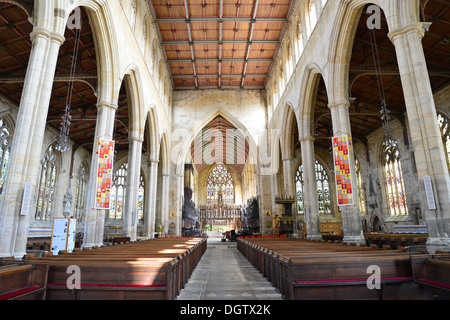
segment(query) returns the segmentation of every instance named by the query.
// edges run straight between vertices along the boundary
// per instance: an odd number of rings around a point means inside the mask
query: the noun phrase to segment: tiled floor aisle
[[[281,296],[275,289],[251,264],[238,250],[235,242],[221,242],[219,238],[210,237],[208,240],[208,248],[195,270],[186,286],[181,292],[177,299],[180,300],[282,300]]]

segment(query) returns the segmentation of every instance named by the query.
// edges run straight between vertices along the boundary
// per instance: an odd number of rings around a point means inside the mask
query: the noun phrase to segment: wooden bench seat
[[[28,262],[38,261],[48,264],[47,300],[64,300],[68,299],[93,300],[107,299],[112,300],[142,299],[151,300],[173,300],[178,295],[206,250],[206,238],[179,238],[177,239],[160,239],[107,246],[100,248],[92,248],[71,253],[63,252],[55,256],[51,255],[41,258],[29,257]],[[67,286],[67,280],[71,275],[67,273],[68,266],[79,266],[81,278],[80,289],[70,290]]]
[[[438,299],[450,299],[450,256],[449,252],[444,254],[417,256],[412,257],[411,261],[413,270],[414,279],[417,283],[431,291]]]
[[[285,299],[402,299],[415,298],[418,292],[413,280],[410,261],[411,253],[401,250],[388,250],[384,248],[351,246],[336,243],[316,242],[293,239],[239,239],[238,248],[261,273],[278,289]],[[381,268],[381,279],[382,288],[378,290],[368,290],[367,285],[367,279],[372,275],[367,273],[368,267],[375,264]],[[403,293],[399,295],[400,287]]]
[[[48,270],[48,266],[45,264],[26,264],[24,265],[10,265],[9,267],[0,269],[0,300],[44,300],[46,291],[46,279]]]

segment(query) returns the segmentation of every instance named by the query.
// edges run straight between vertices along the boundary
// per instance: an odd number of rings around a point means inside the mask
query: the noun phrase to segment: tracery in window
[[[385,177],[386,189],[388,197],[390,216],[396,216],[408,214],[403,177],[400,160],[400,155],[396,141],[390,139],[384,144],[383,157],[383,164],[385,172]]]
[[[138,218],[139,220],[143,220],[144,218],[144,209],[145,189],[145,183],[143,175],[141,173],[140,178],[139,188],[138,197]]]
[[[83,213],[85,208],[87,189],[88,177],[88,173],[87,165],[83,163],[79,170],[77,180],[75,200],[74,218],[81,222],[83,218]]]
[[[128,163],[124,163],[114,172],[113,179],[113,184],[111,190],[111,197],[110,208],[109,219],[114,220],[119,220],[123,218],[125,197],[126,186],[126,182]]]
[[[319,206],[319,214],[331,214],[331,202],[330,191],[329,178],[323,166],[316,160],[315,167],[316,171],[317,185],[318,198]]]
[[[10,154],[11,141],[12,137],[9,129],[4,120],[0,118],[0,171],[0,206],[6,180],[6,176],[9,164]]]
[[[361,168],[360,164],[357,158],[355,156],[355,160],[356,174],[359,192],[360,204],[360,211],[361,213],[365,213],[366,211],[365,189],[364,189],[362,177]]]
[[[315,164],[316,179],[318,198],[319,214],[331,214],[331,198],[330,189],[329,178],[323,166],[316,159]],[[296,181],[297,205],[298,214],[304,214],[304,189],[303,172],[303,168],[301,164],[297,170]]]
[[[230,205],[234,204],[234,185],[232,177],[228,170],[223,165],[219,164],[214,168],[209,177],[207,181],[207,204],[210,205],[215,204],[219,197],[219,193],[223,193],[222,199],[224,204]]]
[[[38,190],[38,198],[36,211],[35,216],[36,220],[46,221],[51,219],[54,200],[57,171],[55,149],[54,145],[50,145],[42,161],[42,166],[40,178],[40,182]]]
[[[113,178],[113,183],[111,189],[111,197],[109,217],[110,220],[119,220],[123,219],[124,212],[126,199],[126,189],[127,181],[128,163],[124,162],[114,173]],[[144,218],[145,186],[144,178],[141,171],[139,183],[138,196],[138,219],[141,220]]]
[[[443,115],[442,114],[438,114],[438,123],[440,128],[442,140],[443,140],[444,150],[446,157],[447,161],[447,165],[450,171],[450,130],[449,119]]]
[[[296,184],[297,204],[297,211],[299,215],[303,215],[304,213],[304,192],[303,188],[304,184],[303,175],[303,169],[302,165],[300,165],[297,171],[296,178]]]

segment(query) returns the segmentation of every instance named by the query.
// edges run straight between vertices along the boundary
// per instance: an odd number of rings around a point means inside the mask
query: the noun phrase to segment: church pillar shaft
[[[138,213],[138,200],[141,166],[141,157],[143,140],[138,138],[131,138],[129,144],[128,160],[127,179],[124,219],[124,236],[130,237],[130,241],[136,241],[137,233],[137,225],[139,220]]]
[[[168,174],[162,174],[161,177],[161,184],[162,188],[161,193],[161,223],[164,229],[164,234],[168,234],[167,233],[169,229],[169,214],[170,216],[169,207],[169,195],[170,179],[170,175]]]
[[[148,176],[146,187],[146,195],[145,204],[146,208],[145,213],[146,211],[145,224],[145,231],[144,229],[145,236],[149,239],[153,239],[155,235],[156,213],[156,201],[157,193],[158,171],[158,161],[154,160],[150,160],[147,164],[148,168],[147,172]]]
[[[10,160],[0,214],[0,256],[13,256],[21,257],[25,254],[27,237],[30,222],[32,218],[34,203],[30,204],[28,215],[21,216],[22,194],[27,182],[32,183],[32,194],[34,194],[38,184],[41,155],[48,111],[59,49],[64,40],[62,35],[37,27],[31,35],[32,47],[17,118],[16,126],[10,154]]]
[[[341,206],[343,232],[344,236],[343,241],[349,243],[364,244],[366,243],[362,229],[362,222],[358,196],[358,185],[355,172],[354,173],[355,163],[353,144],[353,142],[349,149],[349,154],[350,168],[353,168],[353,173],[351,176],[351,180],[354,205],[348,206]],[[351,137],[351,129],[349,111],[349,103],[347,101],[329,105],[331,111],[334,135],[337,136],[346,135]]]
[[[97,175],[98,157],[97,153],[99,149],[98,143],[100,139],[106,139],[110,140],[113,138],[114,124],[117,105],[110,104],[105,102],[102,102],[97,105],[97,121],[94,141],[93,142],[93,151],[91,165],[90,178],[88,186],[87,202],[85,216],[85,221],[84,240],[83,247],[101,246],[103,243],[104,227],[106,214],[106,210],[97,210],[93,209],[97,187]]]
[[[307,240],[321,240],[319,213],[318,200],[315,164],[314,140],[312,137],[301,139],[301,149],[303,170],[305,209],[305,219],[307,227]]]
[[[284,183],[284,187],[285,193],[289,196],[293,196],[295,193],[295,186],[294,179],[295,175],[293,167],[293,158],[289,158],[287,159],[283,159],[283,165]]]
[[[450,205],[450,181],[444,149],[437,118],[435,104],[422,44],[422,40],[425,30],[422,23],[416,23],[390,32],[389,37],[395,45],[404,95],[412,144],[414,150],[415,162],[422,192],[423,204],[422,208],[427,222],[429,235],[428,244],[450,244],[450,213],[448,209]],[[432,184],[436,209],[428,205],[423,177],[430,177]]]

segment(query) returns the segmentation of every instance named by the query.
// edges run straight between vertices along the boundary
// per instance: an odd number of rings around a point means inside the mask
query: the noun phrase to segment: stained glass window
[[[358,186],[359,190],[360,206],[360,211],[361,213],[365,213],[366,211],[365,190],[363,184],[361,169],[360,164],[357,158],[355,156],[355,163],[357,179]]]
[[[111,190],[111,201],[110,206],[109,219],[114,220],[119,220],[123,219],[125,204],[127,177],[128,163],[124,163],[116,170],[113,176],[113,184]],[[144,217],[145,186],[143,174],[141,173],[140,177],[138,195],[138,217],[141,221]]]
[[[450,171],[450,130],[449,119],[441,114],[438,114],[438,121],[443,141],[445,156],[446,154],[447,164]]]
[[[318,198],[319,210],[319,214],[331,214],[331,202],[330,191],[329,178],[323,166],[316,160],[315,167],[316,171],[317,185]]]
[[[113,179],[113,184],[111,190],[111,198],[109,219],[115,220],[119,220],[123,218],[126,186],[127,174],[128,163],[124,163],[114,172]]]
[[[1,168],[0,177],[0,206],[4,188],[9,163],[10,155],[11,139],[12,137],[8,128],[4,120],[0,118],[0,164]]]
[[[219,197],[219,193],[223,193],[222,199],[224,204],[234,204],[234,185],[232,177],[228,170],[224,166],[219,164],[214,168],[209,177],[207,183],[207,204],[212,205],[217,201]]]
[[[43,221],[50,220],[53,207],[54,200],[57,170],[55,152],[55,148],[52,144],[48,149],[42,162],[42,166],[40,178],[40,182],[38,190],[38,198],[36,211],[35,215],[35,219]]]
[[[144,208],[145,190],[145,183],[143,175],[141,173],[140,178],[140,180],[138,196],[138,218],[139,220],[143,220],[144,218]]]
[[[296,175],[296,183],[297,203],[297,208],[298,214],[304,214],[304,192],[303,187],[304,183],[303,178],[303,169],[302,165],[300,165]]]
[[[316,159],[315,164],[316,178],[318,198],[319,212],[321,214],[331,214],[331,196],[330,191],[329,178],[323,166]],[[300,164],[296,177],[297,206],[299,214],[304,214],[304,199],[303,168]]]
[[[389,139],[384,145],[383,162],[385,173],[385,181],[389,204],[389,211],[392,216],[404,215],[408,214],[403,178],[400,160],[400,155],[396,141]]]
[[[81,222],[83,217],[83,213],[85,208],[86,198],[86,194],[88,179],[88,173],[87,165],[83,163],[79,170],[77,180],[77,185],[75,199],[75,205],[74,218],[78,219],[79,222]]]

